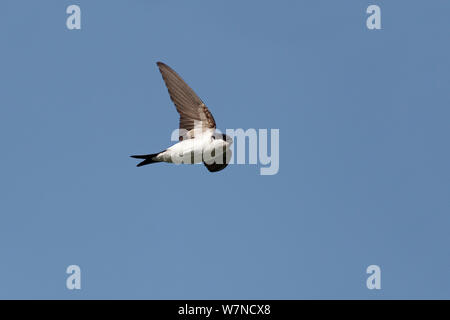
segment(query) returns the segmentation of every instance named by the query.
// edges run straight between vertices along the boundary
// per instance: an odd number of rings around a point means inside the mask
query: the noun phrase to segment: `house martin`
[[[179,125],[179,142],[164,150],[158,153],[142,155],[133,155],[130,157],[142,160],[136,167],[140,167],[149,164],[161,162],[190,164],[203,162],[207,169],[211,172],[216,172],[225,168],[228,164],[231,158],[231,152],[230,147],[232,143],[231,137],[216,131],[216,123],[211,113],[204,103],[179,75],[172,68],[161,62],[156,62],[168,90],[170,97],[176,108],[180,116]]]

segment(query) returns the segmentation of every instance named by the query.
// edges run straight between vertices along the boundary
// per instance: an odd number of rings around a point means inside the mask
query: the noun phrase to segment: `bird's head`
[[[229,147],[230,147],[233,142],[233,139],[229,136],[228,135],[216,132],[212,136],[213,141],[214,145],[228,148]]]
[[[225,134],[222,134],[222,141],[223,139],[226,143],[228,147],[229,146],[233,143],[233,138]]]

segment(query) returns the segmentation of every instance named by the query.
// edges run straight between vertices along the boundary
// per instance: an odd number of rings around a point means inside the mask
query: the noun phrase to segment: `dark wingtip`
[[[166,64],[160,61],[159,61],[156,63],[158,67],[165,66],[166,66]]]

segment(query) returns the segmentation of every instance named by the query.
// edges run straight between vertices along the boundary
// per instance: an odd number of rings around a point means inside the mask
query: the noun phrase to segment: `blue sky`
[[[69,299],[118,298],[159,299],[450,298],[449,208],[450,176],[449,126],[450,86],[449,3],[442,1],[135,1],[39,1],[5,0],[0,5],[0,142],[0,298],[50,298]],[[200,165],[182,166],[159,164],[138,168],[129,154],[158,152],[171,144],[170,135],[178,124],[178,116],[157,69],[155,61],[164,61],[181,74],[211,109],[219,128],[280,129],[280,170],[276,176],[260,176],[259,165],[232,165],[213,175]],[[366,29],[366,7],[372,3],[382,7],[382,31]],[[74,263],[82,267],[82,290],[66,290],[66,267]],[[82,7],[82,30],[66,29],[66,8],[73,3]],[[374,263],[382,268],[382,290],[366,289],[366,268]]]

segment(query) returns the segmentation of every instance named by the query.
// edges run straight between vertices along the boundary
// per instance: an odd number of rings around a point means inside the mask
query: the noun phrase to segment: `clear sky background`
[[[36,1],[2,0],[0,10],[0,298],[106,298],[186,299],[421,298],[450,298],[450,147],[450,26],[448,1],[199,1],[67,1]],[[179,120],[155,63],[161,59],[182,75],[211,109],[219,128],[280,128],[280,171],[275,176],[260,176],[259,165],[233,165],[214,175],[201,165],[185,166],[159,164],[138,168],[129,154],[158,152],[171,144],[170,135]],[[66,290],[66,266],[74,264],[82,267],[82,290]],[[371,3],[381,6],[382,30],[369,31],[366,27],[366,9]],[[382,290],[366,289],[366,267],[373,264],[382,267]],[[82,30],[66,29],[66,7],[72,4],[81,5]]]

